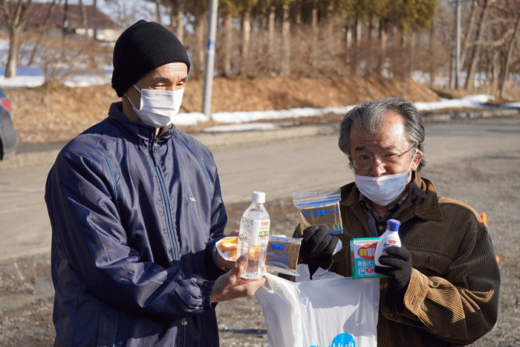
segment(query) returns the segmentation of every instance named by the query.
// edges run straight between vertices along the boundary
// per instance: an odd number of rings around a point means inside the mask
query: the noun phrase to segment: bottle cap
[[[254,191],[252,197],[252,202],[259,203],[265,203],[265,192]]]
[[[387,230],[394,231],[394,232],[398,231],[401,223],[400,222],[400,221],[393,219],[389,219],[387,223]]]

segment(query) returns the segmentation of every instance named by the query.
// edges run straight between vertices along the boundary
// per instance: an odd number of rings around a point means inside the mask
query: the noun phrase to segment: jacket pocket
[[[449,267],[453,260],[447,256],[437,253],[433,252],[410,250],[412,257],[412,267],[420,271],[424,274],[428,276],[439,276],[444,277],[448,273]]]

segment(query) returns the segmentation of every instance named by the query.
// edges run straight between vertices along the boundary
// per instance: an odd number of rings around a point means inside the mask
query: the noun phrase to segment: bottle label
[[[394,240],[389,240],[386,242],[384,242],[382,251],[381,255],[389,255],[387,254],[387,250],[390,246],[391,247],[397,246],[397,242]]]
[[[243,241],[247,241],[250,246],[256,245],[260,243],[267,244],[269,236],[270,220],[258,220],[245,217],[242,217],[240,227],[241,231],[240,238],[243,234]]]

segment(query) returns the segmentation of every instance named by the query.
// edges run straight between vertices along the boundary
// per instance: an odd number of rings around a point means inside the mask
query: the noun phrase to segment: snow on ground
[[[236,112],[224,112],[214,113],[210,116],[216,121],[222,123],[229,123],[229,125],[224,125],[209,127],[204,130],[207,132],[261,130],[270,130],[293,125],[289,122],[283,123],[268,123],[269,120],[291,119],[303,117],[318,116],[329,114],[345,114],[356,105],[346,105],[342,107],[316,108],[298,108],[278,110]],[[44,84],[43,68],[37,67],[18,66],[16,77],[7,79],[4,77],[5,69],[5,62],[8,50],[8,40],[0,40],[0,78],[0,87],[11,88],[36,87]],[[489,95],[475,95],[457,99],[443,99],[437,102],[416,102],[415,106],[421,111],[449,108],[460,108],[467,107],[476,108],[480,107],[493,97]],[[102,76],[91,75],[67,76],[63,83],[70,87],[84,87],[92,85],[110,84],[112,69],[107,68]],[[198,112],[180,113],[176,118],[176,125],[194,125],[200,122],[207,122],[210,117]],[[520,102],[505,105],[504,107],[520,107]],[[249,123],[260,120],[267,121],[260,123]]]

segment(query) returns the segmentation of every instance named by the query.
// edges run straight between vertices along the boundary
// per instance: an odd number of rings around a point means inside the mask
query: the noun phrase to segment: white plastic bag
[[[269,347],[366,347],[377,346],[377,322],[379,302],[379,279],[356,279],[341,277],[304,281],[297,284],[271,274],[266,274],[268,284],[257,291],[256,296],[263,309],[268,335]]]

